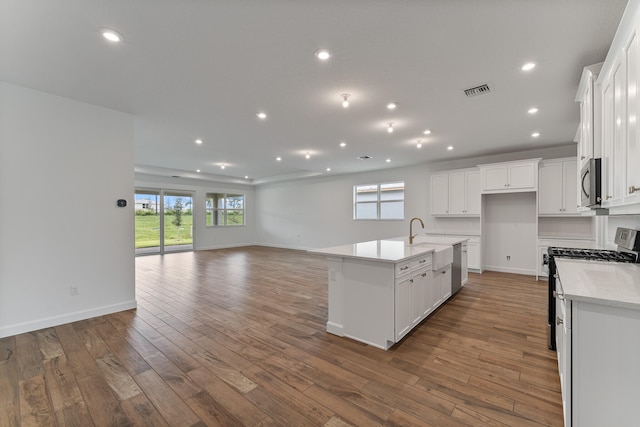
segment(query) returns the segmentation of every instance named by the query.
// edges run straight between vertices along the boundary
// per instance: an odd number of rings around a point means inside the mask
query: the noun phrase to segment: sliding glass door
[[[188,251],[193,250],[193,231],[192,210],[193,200],[192,193],[168,190],[138,189],[135,193],[135,249],[136,255],[145,254],[163,254],[167,252]]]
[[[186,251],[193,250],[193,242],[192,199],[191,193],[171,191],[165,191],[163,194],[164,211],[163,241],[164,251],[168,252],[173,251]]]

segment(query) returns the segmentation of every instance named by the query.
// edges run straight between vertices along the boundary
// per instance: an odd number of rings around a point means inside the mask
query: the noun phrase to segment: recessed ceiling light
[[[538,112],[538,108],[534,107],[533,107],[528,110],[529,115],[530,114],[534,114]]]
[[[331,168],[326,168],[326,171],[329,172],[331,171]]]
[[[388,158],[386,160],[387,163],[391,162],[391,160],[392,159]]]
[[[220,168],[224,170],[226,167],[223,163],[220,167],[222,167]]]
[[[267,114],[263,112],[260,112],[256,113],[256,115],[258,118],[263,120],[267,118]]]
[[[424,131],[423,134],[427,135],[431,134],[431,130],[428,129]]]
[[[249,176],[246,176],[243,178],[248,179],[249,179]]]
[[[324,61],[328,60],[331,56],[331,54],[328,50],[324,49],[320,49],[315,52],[315,56],[319,59],[323,61]]]
[[[197,169],[196,172],[199,173],[202,171],[199,169]]]
[[[346,142],[342,141],[344,142],[342,142],[338,145],[341,145],[339,146],[343,148],[346,147],[347,143],[346,145]]]
[[[387,104],[387,109],[392,110],[396,109],[398,105],[398,103],[396,102],[391,102]]]
[[[540,133],[539,132],[535,132],[530,135],[534,138],[536,138],[540,136]]]
[[[308,151],[305,155],[306,160],[307,159],[310,159],[311,156],[309,152]]]
[[[448,145],[447,150],[451,150],[449,151],[453,150],[454,147],[453,146],[449,146]]]
[[[122,34],[112,29],[104,27],[103,27],[99,29],[99,30],[103,37],[107,40],[114,43],[121,42],[124,38]]]
[[[530,62],[526,63],[520,68],[524,71],[529,71],[535,68],[536,64],[533,62]]]
[[[420,142],[418,142],[416,146],[419,150],[422,146],[422,143]]]
[[[204,141],[200,139],[196,139],[195,142],[197,144],[202,144],[203,142]]]
[[[343,100],[342,105],[345,109],[346,108],[350,105],[349,104],[348,98],[351,96],[348,94],[342,94],[341,96]]]
[[[392,133],[394,131],[393,126],[393,122],[391,122],[388,124],[387,131],[388,133]]]
[[[282,158],[278,156],[277,158],[276,156],[276,161],[281,161],[282,159]]]

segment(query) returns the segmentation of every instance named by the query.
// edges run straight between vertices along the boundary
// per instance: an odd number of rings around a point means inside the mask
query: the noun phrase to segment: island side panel
[[[343,335],[385,350],[392,346],[395,341],[395,301],[394,284],[395,268],[394,263],[345,258],[342,262],[342,272],[343,316]]]
[[[328,257],[328,320],[326,326],[327,332],[340,336],[344,336],[343,313],[343,287],[342,264],[343,258],[339,257]]]

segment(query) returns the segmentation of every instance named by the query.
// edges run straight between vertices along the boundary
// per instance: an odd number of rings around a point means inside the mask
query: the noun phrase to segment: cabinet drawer
[[[430,254],[426,254],[422,256],[420,256],[410,260],[410,271],[420,268],[428,267],[431,268],[432,262],[432,255]]]
[[[398,263],[396,264],[395,265],[395,277],[399,277],[405,274],[409,273],[411,268],[409,260]]]

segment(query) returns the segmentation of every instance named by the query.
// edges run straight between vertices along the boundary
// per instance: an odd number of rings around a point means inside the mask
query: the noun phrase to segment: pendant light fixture
[[[389,133],[393,133],[394,129],[393,126],[393,122],[389,122],[387,129],[388,134]]]
[[[342,94],[341,96],[343,100],[342,102],[342,106],[345,108],[347,108],[349,105],[348,97],[349,99],[350,95],[348,94]]]

